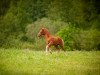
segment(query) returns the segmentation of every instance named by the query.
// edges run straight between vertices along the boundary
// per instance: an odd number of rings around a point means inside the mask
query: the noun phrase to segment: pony
[[[37,36],[39,37],[44,36],[45,37],[46,45],[46,56],[48,53],[48,51],[52,54],[51,50],[48,49],[52,46],[54,46],[58,52],[60,52],[60,48],[64,51],[65,51],[64,46],[64,42],[60,37],[56,36],[52,36],[48,30],[49,29],[43,28],[41,28]]]

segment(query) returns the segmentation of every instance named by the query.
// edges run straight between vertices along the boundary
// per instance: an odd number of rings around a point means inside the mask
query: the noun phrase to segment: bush
[[[73,35],[78,33],[79,31],[79,29],[74,27],[72,27],[72,26],[69,22],[68,26],[67,26],[63,28],[59,31],[58,30],[57,35],[61,37],[64,41],[65,48],[68,50],[74,50],[75,46],[74,48],[74,44],[75,44]]]
[[[99,48],[97,47],[100,43],[99,36],[100,38],[100,31],[99,31],[95,29],[91,29],[89,30],[81,30],[79,34],[78,34],[73,37],[77,40],[75,40],[76,44],[78,43],[77,47],[78,45],[79,47],[79,49],[85,50],[89,50],[89,51],[93,49],[96,50]],[[80,42],[77,41],[78,39],[79,41]],[[79,35],[79,39],[78,37]]]
[[[70,27],[66,27],[60,30],[57,34],[62,37],[65,43],[65,48],[68,50],[89,50],[87,51],[94,49],[92,50],[96,50],[100,48],[98,47],[100,44],[100,40],[99,39],[100,35],[100,31],[96,30],[97,29],[93,30],[94,29],[87,30],[83,30],[78,28],[72,27],[68,26]]]

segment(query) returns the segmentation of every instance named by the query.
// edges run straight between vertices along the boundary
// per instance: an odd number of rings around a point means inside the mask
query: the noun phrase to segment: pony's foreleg
[[[46,55],[48,55],[48,52],[49,48],[47,44],[46,49]]]
[[[46,47],[46,55],[48,55],[49,48],[51,47],[52,43],[51,41]],[[50,53],[52,53],[51,50]]]

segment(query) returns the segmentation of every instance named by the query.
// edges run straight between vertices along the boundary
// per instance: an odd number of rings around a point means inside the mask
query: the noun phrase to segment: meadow
[[[0,75],[100,75],[100,0],[0,0]],[[45,28],[49,31],[47,35],[49,39],[48,35],[59,36],[64,42],[64,49],[67,50],[66,54],[66,56],[62,50],[61,53],[57,54],[57,52],[53,51],[53,54],[46,55],[45,50],[46,43],[45,42],[44,36],[40,38],[37,37],[41,28]],[[45,33],[42,33],[43,35],[47,33],[42,30]],[[60,45],[61,42],[58,41]]]
[[[66,53],[66,57],[63,52],[62,52],[58,54],[55,52],[52,53],[54,54],[45,55],[45,51],[44,50],[38,51],[33,50],[17,49],[0,49],[0,75],[100,75],[100,51],[67,51]]]

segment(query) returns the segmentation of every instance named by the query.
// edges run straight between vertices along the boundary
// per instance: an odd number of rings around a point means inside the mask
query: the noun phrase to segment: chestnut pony
[[[61,38],[52,36],[49,31],[45,28],[41,28],[38,34],[38,37],[43,36],[45,37],[46,45],[46,54],[47,54],[49,50],[50,54],[52,52],[48,49],[52,46],[54,46],[57,50],[59,53],[61,47],[63,51],[64,50],[65,52],[64,47],[64,43],[62,39]]]

